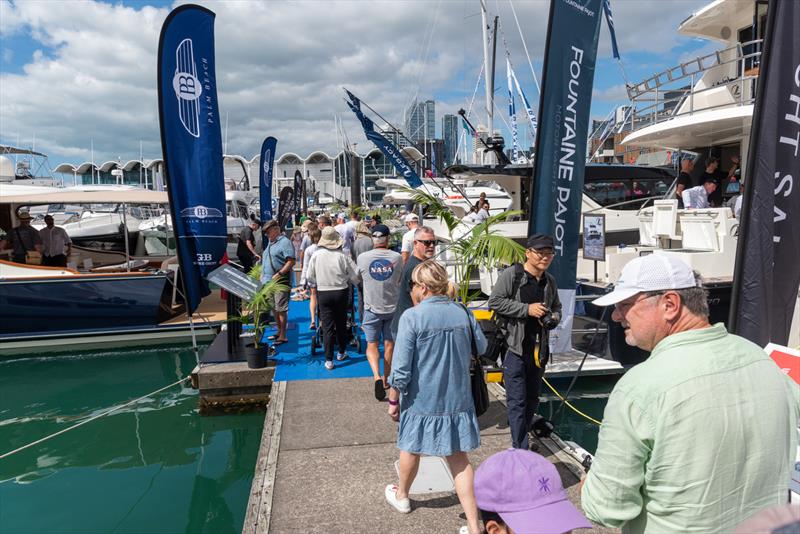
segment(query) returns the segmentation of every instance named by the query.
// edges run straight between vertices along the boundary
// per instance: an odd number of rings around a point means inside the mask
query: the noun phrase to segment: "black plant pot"
[[[267,359],[270,349],[268,345],[262,344],[257,347],[251,342],[245,345],[245,354],[248,368],[255,369],[264,368],[267,364]]]

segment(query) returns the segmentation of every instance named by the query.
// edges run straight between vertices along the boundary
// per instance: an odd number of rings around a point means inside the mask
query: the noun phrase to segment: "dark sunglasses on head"
[[[431,246],[435,245],[436,241],[437,240],[415,240],[415,242],[421,243],[426,246]]]

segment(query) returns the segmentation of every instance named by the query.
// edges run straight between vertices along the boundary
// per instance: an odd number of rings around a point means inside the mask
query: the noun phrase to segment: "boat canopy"
[[[34,205],[57,204],[165,204],[169,202],[167,192],[138,189],[132,189],[111,191],[107,190],[101,191],[76,191],[72,190],[39,192],[30,191],[7,193],[0,186],[0,204],[15,204]]]

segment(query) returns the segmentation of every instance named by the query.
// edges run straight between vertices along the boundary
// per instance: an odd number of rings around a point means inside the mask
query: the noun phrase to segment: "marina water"
[[[40,444],[0,460],[0,533],[40,532],[241,532],[264,420],[263,413],[229,414],[222,416],[199,416],[197,409],[197,391],[178,384],[151,397]],[[172,383],[189,374],[196,364],[192,348],[181,347],[58,355],[54,357],[13,359],[0,362],[0,455]]]

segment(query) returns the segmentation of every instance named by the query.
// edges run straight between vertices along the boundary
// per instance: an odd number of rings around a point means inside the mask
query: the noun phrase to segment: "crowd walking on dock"
[[[561,322],[562,306],[553,276],[548,271],[555,254],[553,237],[537,233],[526,240],[525,261],[503,269],[487,301],[499,333],[490,344],[471,311],[457,301],[446,268],[436,260],[436,238],[433,230],[408,216],[400,253],[390,249],[391,229],[379,221],[346,221],[342,213],[336,226],[324,215],[305,222],[300,252],[291,252],[275,221],[266,223],[267,243],[261,263],[265,278],[287,274],[296,256],[300,256],[300,283],[311,298],[312,328],[321,323],[327,370],[348,358],[349,324],[357,300],[364,308],[356,315],[367,342],[366,354],[373,377],[375,400],[388,402],[387,415],[398,424],[399,478],[384,488],[385,501],[398,512],[411,513],[410,489],[419,469],[421,455],[444,457],[453,475],[456,492],[467,522],[461,533],[500,532],[562,532],[591,527],[590,521],[627,532],[730,531],[759,511],[785,502],[797,438],[791,431],[800,420],[800,394],[759,347],[709,322],[708,298],[700,277],[686,264],[672,256],[649,254],[628,262],[612,292],[592,301],[598,307],[613,306],[612,320],[622,323],[627,344],[650,352],[649,359],[628,371],[616,384],[605,409],[596,456],[581,483],[583,516],[569,501],[554,465],[537,453],[542,419],[537,413],[544,375],[550,355],[549,332]],[[473,356],[501,357],[511,448],[489,458],[475,471],[467,454],[480,447],[480,430],[471,388]],[[771,407],[770,417],[758,416],[765,406]]]

